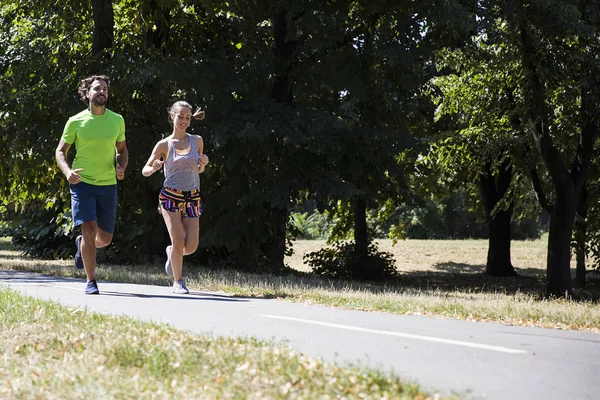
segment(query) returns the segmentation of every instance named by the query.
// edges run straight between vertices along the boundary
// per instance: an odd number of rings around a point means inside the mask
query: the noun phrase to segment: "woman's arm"
[[[195,138],[197,141],[197,145],[199,160],[199,173],[203,173],[205,170],[206,165],[209,163],[209,159],[207,155],[203,153],[203,140],[201,136],[196,135]]]
[[[166,158],[166,141],[161,139],[155,146],[150,157],[145,165],[142,170],[142,174],[146,177],[150,176],[156,171],[160,170]],[[162,156],[163,160],[160,160]]]

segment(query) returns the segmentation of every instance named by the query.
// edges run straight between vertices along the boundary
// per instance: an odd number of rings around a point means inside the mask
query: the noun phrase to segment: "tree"
[[[114,34],[114,15],[113,11],[112,0],[93,0],[92,4],[93,12],[94,25],[92,49],[92,54],[96,54],[105,49],[112,47]]]
[[[547,292],[548,296],[563,296],[572,294],[572,280],[570,270],[570,245],[577,208],[588,176],[594,143],[598,134],[596,119],[598,112],[598,98],[597,41],[589,40],[598,33],[596,22],[592,17],[599,12],[596,5],[573,2],[556,3],[548,1],[542,4],[543,9],[534,11],[521,2],[509,3],[514,7],[507,12],[507,17],[518,37],[523,71],[523,94],[529,106],[523,110],[525,127],[532,137],[552,183],[554,201],[546,205],[551,216],[548,245]],[[564,130],[556,121],[553,97],[562,92],[572,94],[571,101],[579,102],[576,112],[579,116],[579,123],[574,123],[573,130]],[[550,13],[554,18],[539,18],[542,13]],[[567,87],[578,92],[574,95]]]
[[[432,81],[441,92],[436,119],[443,130],[440,142],[433,147],[431,157],[434,171],[440,171],[443,177],[453,185],[463,185],[466,181],[473,197],[481,199],[489,230],[489,242],[485,274],[499,276],[516,276],[510,254],[512,214],[515,206],[527,207],[526,203],[517,201],[518,197],[527,198],[527,190],[517,172],[517,165],[523,157],[520,131],[513,126],[510,116],[514,109],[513,91],[518,77],[513,59],[515,50],[502,41],[506,33],[506,26],[503,22],[487,23],[488,16],[481,16],[480,31],[462,48],[440,52],[437,65],[443,74]]]

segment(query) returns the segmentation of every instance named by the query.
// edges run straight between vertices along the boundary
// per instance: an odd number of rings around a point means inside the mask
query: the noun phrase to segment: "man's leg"
[[[96,194],[96,206],[97,222],[94,239],[95,248],[102,248],[108,246],[112,241],[114,231],[116,223],[117,191],[116,185],[111,185],[109,186],[105,186],[97,187]]]
[[[88,280],[95,280],[96,254],[96,249],[104,247],[111,243],[112,238],[112,234],[99,228],[96,221],[91,221],[85,222],[81,225],[82,236],[81,249],[86,275]]]

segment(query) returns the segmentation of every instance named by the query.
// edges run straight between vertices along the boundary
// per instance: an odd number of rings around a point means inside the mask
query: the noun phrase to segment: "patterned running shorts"
[[[198,189],[191,191],[182,191],[167,187],[163,187],[159,195],[159,203],[158,212],[161,213],[163,209],[172,212],[180,212],[183,218],[197,218],[202,214],[200,193]]]

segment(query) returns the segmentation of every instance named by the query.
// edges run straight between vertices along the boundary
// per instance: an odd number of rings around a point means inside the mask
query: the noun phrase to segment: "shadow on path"
[[[543,337],[551,339],[560,340],[568,340],[573,341],[584,342],[595,343],[600,344],[600,339],[597,340],[583,339],[569,337],[565,335],[560,335],[559,331],[555,331],[557,335],[551,336],[553,335],[530,334],[528,333],[508,331],[504,331],[503,334],[523,336],[539,337]],[[564,332],[568,333],[571,331],[566,331]]]
[[[0,280],[8,282],[48,283],[82,282],[82,279],[75,278],[63,277],[51,275],[46,275],[34,272],[29,272],[10,270],[0,270]]]
[[[154,294],[138,293],[120,292],[101,290],[99,295],[122,297],[151,298],[173,299],[178,300],[195,300],[210,301],[233,302],[248,302],[247,299],[224,296],[207,293],[191,291],[189,295],[168,295]]]

